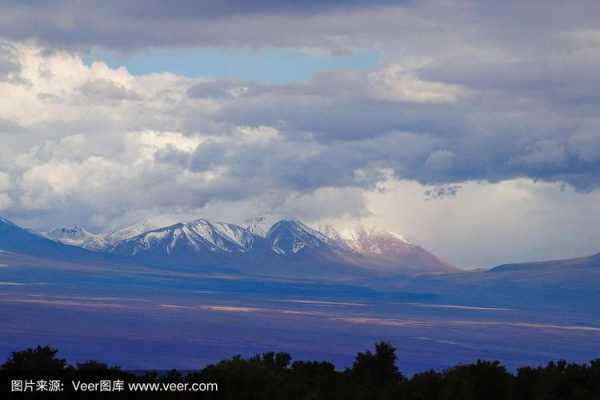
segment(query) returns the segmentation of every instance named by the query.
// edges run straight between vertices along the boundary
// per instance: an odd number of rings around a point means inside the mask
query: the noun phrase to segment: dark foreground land
[[[457,400],[480,399],[490,400],[511,399],[600,399],[600,359],[587,364],[573,364],[562,361],[549,363],[544,367],[521,367],[513,375],[497,361],[478,361],[474,363],[458,365],[440,372],[434,370],[418,373],[407,379],[398,368],[396,349],[387,343],[379,341],[373,351],[368,350],[357,354],[351,367],[339,371],[329,362],[293,361],[288,353],[264,353],[247,359],[237,356],[208,366],[200,370],[183,373],[173,370],[162,373],[131,373],[93,360],[71,366],[57,356],[57,351],[49,347],[39,347],[13,353],[0,369],[2,388],[1,397],[9,399],[17,398],[104,399],[118,398],[137,399],[151,398],[178,399],[196,398],[219,399],[346,399],[416,399]],[[135,384],[156,385],[154,390],[143,390]],[[186,385],[196,384],[196,391],[185,390]]]

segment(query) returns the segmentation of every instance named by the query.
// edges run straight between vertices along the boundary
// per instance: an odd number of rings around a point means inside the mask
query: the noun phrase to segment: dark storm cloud
[[[440,135],[465,130],[464,121],[457,117],[457,113],[462,111],[461,107],[451,104],[440,105],[431,103],[424,105],[408,100],[404,101],[391,101],[378,97],[371,92],[372,88],[365,72],[353,72],[338,71],[318,73],[309,82],[272,85],[249,82],[218,81],[197,83],[187,92],[191,97],[200,98],[206,97],[207,93],[215,95],[219,98],[226,97],[225,106],[216,116],[219,120],[254,126],[259,125],[276,126],[282,123],[288,128],[282,132],[297,137],[300,133],[309,134],[320,142],[342,140],[359,140],[385,135],[392,131],[428,132],[433,130]],[[235,91],[240,94],[233,97],[230,93]]]
[[[163,46],[202,46],[225,45],[260,46],[267,45],[284,32],[273,32],[269,26],[260,22],[261,17],[303,17],[338,11],[405,4],[413,1],[379,0],[375,1],[355,0],[340,1],[328,0],[322,1],[232,0],[228,1],[208,0],[189,0],[173,1],[163,0],[99,1],[91,0],[77,1],[61,0],[52,2],[40,1],[17,1],[11,0],[0,3],[0,36],[14,40],[24,40],[35,39],[49,47],[70,48],[88,48],[96,46],[119,50]],[[289,38],[286,42],[293,43],[295,39]],[[283,30],[286,26],[275,22]],[[298,38],[297,43],[303,42],[303,38]]]
[[[48,47],[88,49],[95,46],[125,51],[136,49],[176,46],[292,47],[325,49],[333,51],[351,51],[355,48],[393,48],[408,53],[445,49],[450,42],[461,44],[483,42],[507,45],[521,53],[553,51],[557,43],[554,33],[576,29],[597,28],[598,2],[583,0],[577,6],[565,7],[563,3],[555,0],[535,1],[474,2],[463,0],[444,1],[384,0],[308,1],[278,0],[201,0],[195,1],[141,0],[25,1],[9,0],[0,3],[0,36],[12,40],[34,39]]]
[[[600,42],[599,45],[579,52],[569,52],[545,55],[525,60],[508,62],[504,61],[483,63],[460,63],[440,65],[434,65],[421,71],[422,78],[455,84],[464,85],[483,92],[494,93],[512,94],[526,100],[544,102],[560,102],[565,106],[572,105],[577,107],[587,105],[598,105],[600,97],[595,89],[600,83],[600,73],[598,73]]]
[[[536,180],[565,182],[584,192],[600,186],[600,156],[596,157],[591,149],[600,149],[600,121],[590,104],[575,104],[563,101],[559,95],[576,91],[592,95],[596,86],[587,87],[572,75],[558,76],[545,89],[535,73],[519,77],[519,69],[509,70],[502,77],[508,84],[497,83],[492,87],[480,85],[485,81],[469,75],[471,65],[463,71],[456,66],[451,75],[440,76],[438,82],[459,85],[472,93],[463,100],[440,103],[420,103],[408,100],[390,101],[373,96],[366,84],[367,77],[358,73],[350,80],[338,77],[333,73],[317,77],[308,83],[271,86],[222,82],[223,90],[231,90],[232,85],[246,88],[244,95],[228,98],[217,115],[219,119],[241,125],[281,127],[281,134],[291,142],[302,140],[293,148],[300,149],[310,143],[319,144],[308,158],[296,158],[292,150],[274,149],[266,159],[225,149],[205,149],[197,152],[193,165],[200,165],[211,159],[211,165],[230,165],[234,174],[249,173],[278,180],[278,185],[295,190],[312,190],[323,186],[372,185],[382,177],[372,173],[372,180],[357,181],[355,171],[361,169],[391,169],[397,177],[416,180],[429,184],[443,184],[473,180],[494,182],[526,176]],[[197,96],[204,83],[187,92],[191,97]],[[423,71],[422,78],[434,79],[433,69]],[[590,80],[600,78],[590,68],[588,75]],[[227,159],[215,160],[215,154],[229,154]],[[219,82],[212,82],[212,91],[217,90]],[[510,81],[523,81],[522,85],[512,85]],[[556,94],[546,97],[539,91]],[[550,76],[554,67],[545,68]],[[493,71],[487,78],[493,80]]]
[[[185,18],[199,19],[237,15],[252,14],[280,14],[303,15],[319,13],[335,9],[344,9],[356,7],[369,7],[385,5],[397,5],[408,1],[388,0],[378,0],[374,1],[362,0],[305,0],[301,1],[293,0],[225,0],[170,1],[164,0],[135,0],[124,2],[114,1],[105,2],[104,7],[110,8],[126,15],[144,18]]]

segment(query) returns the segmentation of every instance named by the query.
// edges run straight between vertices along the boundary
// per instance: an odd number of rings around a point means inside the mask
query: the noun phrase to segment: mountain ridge
[[[68,226],[54,229],[47,232],[41,232],[42,235],[52,240],[59,242],[63,244],[81,247],[88,250],[101,250],[106,247],[106,236],[104,235],[91,233],[81,226],[75,225]]]
[[[0,250],[13,252],[21,254],[32,255],[39,257],[44,257],[52,259],[74,261],[107,262],[119,261],[116,257],[110,254],[102,254],[87,250],[81,247],[65,244],[48,238],[41,234],[34,233],[26,229],[21,227],[5,218],[0,218]]]
[[[593,268],[597,267],[600,268],[600,252],[592,255],[579,257],[531,262],[513,263],[502,264],[490,269],[489,272],[523,271],[528,270],[539,270],[561,268]]]
[[[231,268],[246,272],[259,271],[270,274],[282,274],[290,264],[297,273],[306,275],[313,273],[317,276],[324,270],[342,271],[341,267],[347,267],[348,272],[364,271],[389,274],[450,273],[458,270],[424,249],[409,242],[398,234],[375,229],[360,228],[350,237],[344,237],[332,227],[328,227],[325,231],[313,228],[296,219],[283,219],[275,222],[266,230],[265,218],[257,217],[244,226],[201,218],[152,229],[144,230],[149,224],[144,222],[125,227],[105,235],[94,235],[92,241],[70,241],[92,249],[157,265],[176,265],[181,267],[212,266]],[[59,232],[71,233],[67,227]],[[86,232],[82,227],[74,233]]]

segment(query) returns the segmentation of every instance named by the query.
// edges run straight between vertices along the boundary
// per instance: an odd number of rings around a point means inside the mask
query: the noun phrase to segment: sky
[[[344,231],[363,223],[395,231],[454,264],[465,268],[488,267],[503,263],[579,256],[600,252],[600,6],[596,1],[479,1],[454,0],[422,1],[168,1],[161,0],[24,2],[11,0],[0,5],[0,215],[35,230],[78,224],[96,233],[147,218],[205,218],[241,223],[254,216],[298,218],[314,226],[330,224]]]

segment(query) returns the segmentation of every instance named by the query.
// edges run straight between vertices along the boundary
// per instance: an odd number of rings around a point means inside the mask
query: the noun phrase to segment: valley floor
[[[578,363],[600,358],[600,316],[597,312],[597,303],[589,307],[544,308],[541,301],[529,306],[522,304],[475,303],[437,296],[433,293],[387,292],[347,285],[261,279],[238,276],[210,276],[205,274],[119,265],[86,265],[63,263],[44,263],[32,258],[19,258],[5,255],[0,260],[4,266],[0,270],[0,359],[6,359],[11,352],[31,346],[48,345],[58,348],[71,364],[92,359],[131,369],[197,369],[207,364],[238,354],[249,356],[266,351],[287,351],[296,359],[329,360],[341,368],[350,365],[358,349],[369,349],[375,341],[390,341],[398,350],[398,365],[403,373],[409,374],[433,368],[440,369],[478,359],[499,360],[512,370],[522,365],[539,365],[559,358]]]
[[[503,308],[461,307],[451,305],[360,299],[319,300],[318,296],[292,298],[268,294],[254,295],[202,290],[182,296],[158,293],[152,296],[139,292],[128,296],[78,291],[58,295],[54,289],[43,285],[3,285],[0,297],[0,359],[6,358],[12,351],[35,345],[48,345],[61,349],[62,356],[72,363],[93,359],[131,369],[196,369],[212,362],[239,354],[246,356],[265,351],[289,351],[295,359],[331,360],[339,367],[350,366],[357,349],[367,349],[377,340],[388,340],[398,349],[399,365],[403,373],[409,374],[433,368],[442,369],[458,363],[469,362],[479,359],[500,360],[511,370],[525,364],[536,365],[555,359],[583,362],[600,357],[600,325],[582,325],[566,318],[543,316],[535,313]]]

